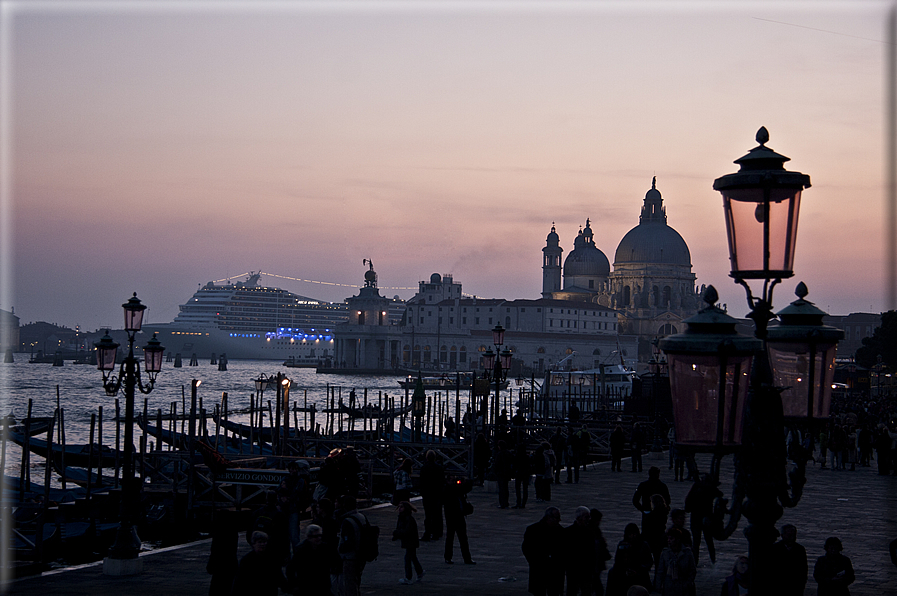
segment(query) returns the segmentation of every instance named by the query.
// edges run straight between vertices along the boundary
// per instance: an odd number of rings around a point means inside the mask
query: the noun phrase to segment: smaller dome
[[[559,243],[559,236],[556,232],[555,226],[553,222],[551,230],[546,239],[548,243],[552,243],[556,244]]]
[[[434,284],[438,284],[442,282],[442,280],[441,275],[437,273],[433,273],[430,277],[430,283]]]
[[[589,219],[587,219],[585,228],[580,231],[574,242],[574,248],[568,255],[564,262],[564,276],[590,276],[607,277],[610,272],[610,264],[605,254],[595,245]]]

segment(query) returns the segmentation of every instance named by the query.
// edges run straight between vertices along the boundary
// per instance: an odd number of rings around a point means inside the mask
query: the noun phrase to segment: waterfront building
[[[440,371],[478,371],[482,369],[482,354],[492,346],[492,328],[499,323],[506,329],[506,345],[513,353],[512,372],[540,374],[549,368],[592,368],[601,364],[618,364],[625,359],[630,365],[637,348],[635,338],[617,335],[617,314],[610,308],[594,303],[574,303],[556,299],[512,300],[490,298],[464,297],[459,283],[450,275],[432,274],[428,280],[419,282],[418,293],[407,302],[403,319],[394,325],[373,313],[382,312],[387,299],[379,295],[376,285],[376,274],[372,268],[365,274],[365,284],[356,296],[347,300],[352,314],[349,321],[334,328],[337,364],[347,368]]]

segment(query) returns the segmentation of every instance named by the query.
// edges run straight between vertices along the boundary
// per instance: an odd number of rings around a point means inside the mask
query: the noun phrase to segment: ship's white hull
[[[194,355],[200,359],[211,359],[212,355],[219,357],[223,354],[229,359],[259,359],[283,361],[291,357],[298,359],[316,359],[325,360],[333,355],[333,339],[299,340],[280,338],[251,337],[246,334],[227,333],[218,329],[201,329],[187,328],[170,324],[144,325],[144,331],[155,333],[168,354],[180,354],[184,358],[189,358]]]

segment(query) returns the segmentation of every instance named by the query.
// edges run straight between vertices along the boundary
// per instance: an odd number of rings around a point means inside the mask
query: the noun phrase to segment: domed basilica
[[[623,237],[616,249],[612,272],[607,256],[596,246],[590,219],[576,237],[573,248],[561,265],[562,250],[559,237],[553,224],[543,249],[543,298],[595,303],[615,309],[617,313],[619,334],[639,336],[639,360],[650,358],[652,340],[679,332],[684,328],[682,321],[697,312],[700,304],[700,292],[696,287],[688,246],[678,232],[668,225],[661,194],[656,188],[656,176],[645,197],[638,224]]]

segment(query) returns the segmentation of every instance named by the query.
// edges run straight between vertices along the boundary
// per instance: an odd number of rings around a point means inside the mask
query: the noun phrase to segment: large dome
[[[616,250],[614,266],[631,263],[669,264],[691,266],[690,253],[686,243],[676,230],[661,222],[649,222],[640,224],[628,232],[621,241]]]
[[[580,231],[574,243],[574,248],[568,255],[564,262],[564,276],[594,276],[607,277],[610,272],[610,264],[605,254],[595,245],[589,219],[587,220],[585,229]]]
[[[652,182],[652,187],[646,194],[640,217],[640,223],[626,234],[617,247],[614,264],[615,268],[622,264],[670,264],[691,267],[690,253],[686,243],[676,230],[667,225],[661,194],[656,188],[656,177]]]

